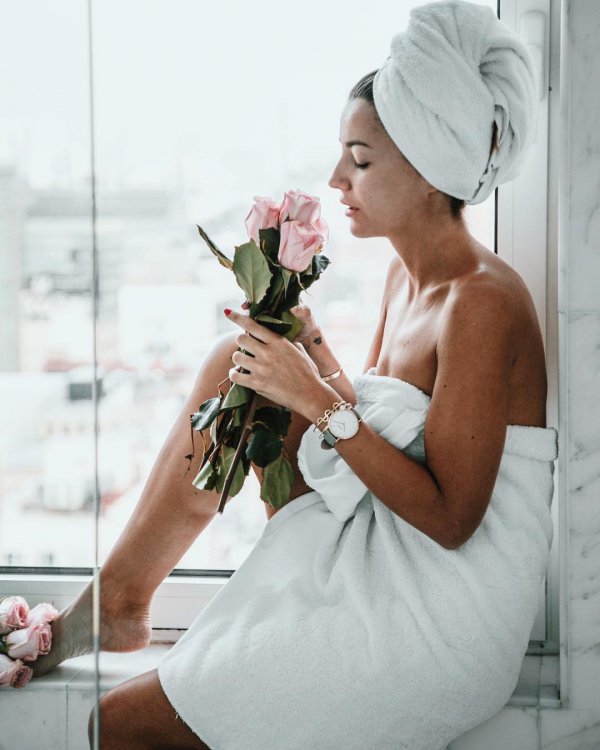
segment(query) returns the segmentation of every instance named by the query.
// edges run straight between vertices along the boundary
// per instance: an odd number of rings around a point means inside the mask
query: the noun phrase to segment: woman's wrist
[[[317,367],[321,377],[327,376],[339,370],[341,365],[336,357],[331,350],[322,333],[321,329],[317,328],[306,337],[298,339],[303,345],[307,353],[311,358]]]

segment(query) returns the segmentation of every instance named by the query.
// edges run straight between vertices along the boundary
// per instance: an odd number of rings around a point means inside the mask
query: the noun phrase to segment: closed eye
[[[353,165],[357,168],[361,169],[365,169],[370,163],[366,163],[360,164],[353,160]]]

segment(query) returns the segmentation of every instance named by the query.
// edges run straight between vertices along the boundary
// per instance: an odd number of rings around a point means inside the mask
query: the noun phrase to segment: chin
[[[353,218],[349,218],[349,230],[352,235],[358,237],[362,237],[369,236],[364,232],[368,232],[368,229],[362,226],[361,227],[361,223],[356,221]]]
[[[350,225],[350,233],[354,236],[358,238],[366,238],[373,237],[378,235],[368,228],[366,228],[354,225]]]

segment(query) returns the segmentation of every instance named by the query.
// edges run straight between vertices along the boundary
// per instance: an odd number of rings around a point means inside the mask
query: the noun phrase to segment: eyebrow
[[[355,145],[359,145],[364,146],[368,148],[372,148],[370,145],[362,141],[358,140],[352,140],[345,143],[346,147],[351,147]],[[338,139],[340,143],[341,143],[341,139]]]

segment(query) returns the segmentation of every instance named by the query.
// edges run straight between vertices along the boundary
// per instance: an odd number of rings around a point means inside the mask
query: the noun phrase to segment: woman
[[[392,39],[392,53],[381,68],[355,85],[341,118],[342,153],[329,182],[349,208],[352,233],[358,237],[387,236],[395,251],[383,293],[380,318],[362,375],[350,382],[312,317],[306,318],[305,348],[271,332],[238,311],[229,311],[235,331],[219,340],[203,365],[191,395],[166,441],[135,512],[101,571],[102,649],[128,652],[149,643],[148,608],[153,592],[216,512],[219,493],[195,491],[190,483],[201,457],[187,474],[183,469],[189,441],[189,416],[225,377],[258,391],[263,403],[285,404],[294,414],[285,444],[296,474],[290,503],[272,516],[247,559],[156,668],[109,691],[100,702],[101,748],[251,748],[402,748],[436,750],[501,709],[515,686],[534,616],[552,534],[549,512],[557,431],[545,427],[546,375],[542,338],[532,300],[520,276],[471,236],[461,214],[464,204],[480,202],[512,172],[525,151],[532,128],[534,74],[524,46],[485,8],[458,1],[435,3],[413,10],[408,30]],[[76,643],[76,632],[89,628],[90,588],[53,625],[55,643],[52,653],[36,662],[38,675],[91,645]],[[359,422],[329,450],[322,450],[326,424],[320,420],[340,400],[356,407]],[[135,567],[144,558],[144,580]]]

